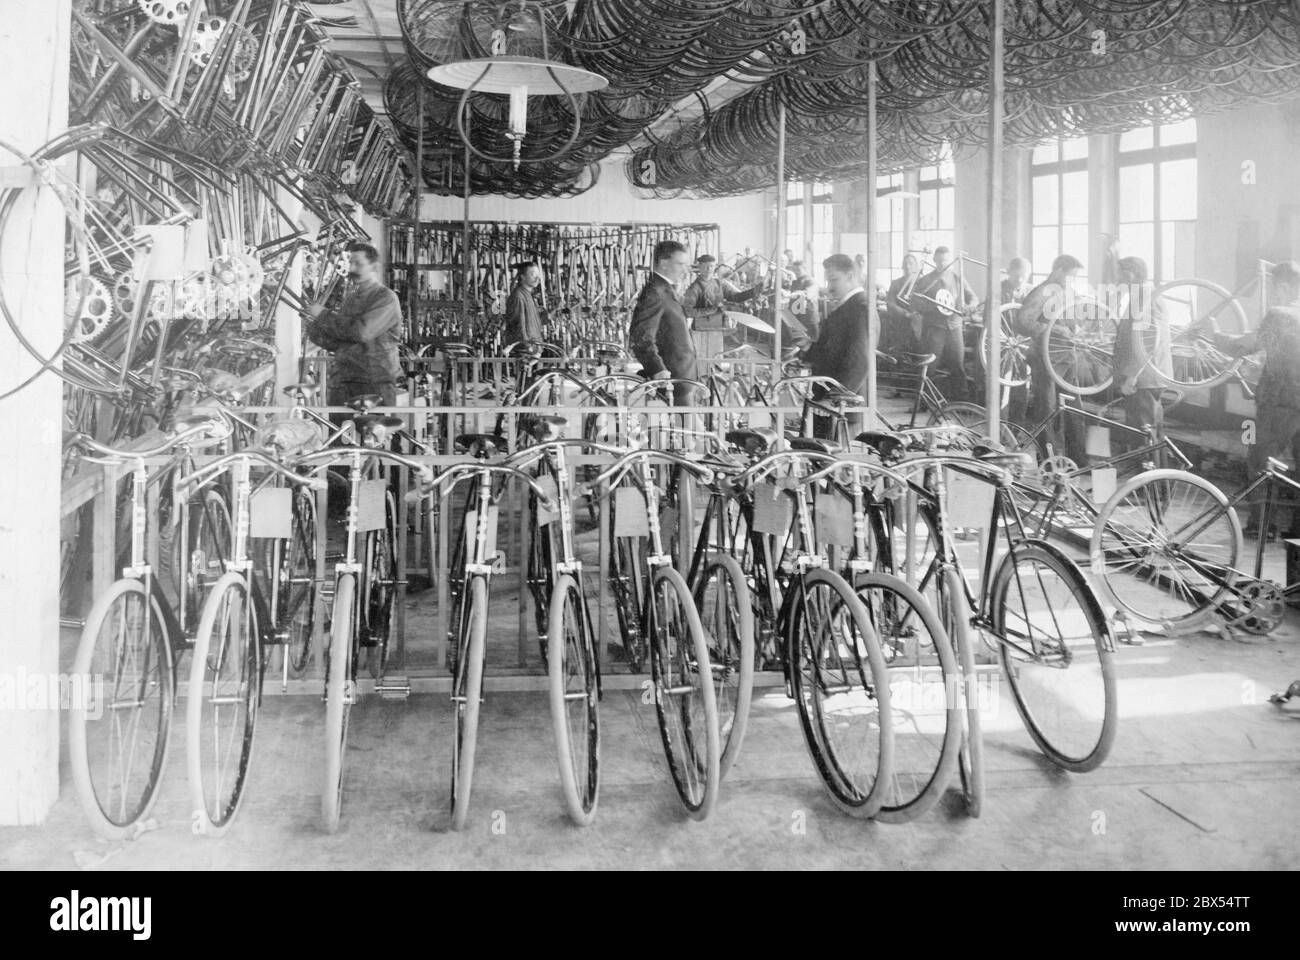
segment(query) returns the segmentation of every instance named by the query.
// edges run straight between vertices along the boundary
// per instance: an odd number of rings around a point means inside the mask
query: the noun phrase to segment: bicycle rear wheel
[[[1091,543],[1092,570],[1115,605],[1148,622],[1187,625],[1210,615],[1235,578],[1235,569],[1242,550],[1242,535],[1239,518],[1223,493],[1209,481],[1182,470],[1162,469],[1143,472],[1122,485],[1100,510],[1094,525]]]
[[[191,661],[186,712],[187,766],[193,833],[215,837],[225,835],[232,823],[244,796],[260,697],[261,663],[256,603],[243,574],[230,571],[215,584],[204,604]]]
[[[650,651],[657,717],[672,779],[684,806],[693,819],[702,820],[708,816],[717,798],[720,781],[720,741],[714,683],[702,627],[696,607],[683,577],[669,566],[654,568],[650,578]]]
[[[153,806],[167,756],[174,695],[170,646],[167,630],[157,599],[147,595],[143,581],[124,579],[113,583],[94,605],[85,623],[72,669],[75,693],[69,717],[69,755],[78,799],[94,832],[105,839],[123,839],[134,835],[137,825],[147,818]]]
[[[458,655],[453,697],[454,719],[451,794],[452,828],[461,830],[467,821],[475,760],[479,715],[481,707],[487,611],[487,596],[486,585],[482,577],[476,576],[471,579],[461,612],[460,651]]]
[[[337,831],[340,822],[347,732],[353,685],[353,656],[354,644],[353,629],[356,599],[356,584],[354,575],[347,574],[338,578],[333,605],[329,644],[325,654],[326,689],[325,736],[325,772],[321,800],[322,827],[325,832],[332,834]]]
[[[937,583],[942,584],[937,592],[943,619],[956,655],[956,662],[960,675],[963,733],[958,754],[958,771],[963,799],[968,817],[977,818],[981,815],[985,788],[984,746],[972,631],[970,625],[971,607],[959,570],[946,565],[938,571]]]
[[[1068,300],[1061,306],[1059,315],[1051,321],[1042,336],[1048,374],[1059,388],[1075,396],[1088,396],[1102,392],[1112,384],[1114,347],[1118,334],[1118,324],[1103,303],[1089,298],[1081,298],[1072,302]]]
[[[568,815],[578,825],[585,826],[594,819],[598,800],[600,740],[599,736],[597,670],[585,602],[576,579],[570,573],[558,577],[549,606],[548,635],[551,641],[548,663],[550,703],[560,771],[561,786]]]
[[[306,491],[296,491],[294,502],[292,536],[285,546],[281,561],[279,596],[280,609],[276,618],[277,627],[287,633],[285,652],[290,677],[297,679],[305,676],[310,665],[316,621],[318,586],[316,578],[316,514],[314,497]]]
[[[915,589],[892,575],[881,573],[862,574],[853,584],[878,637],[889,677],[891,714],[894,720],[894,770],[887,798],[876,817],[885,822],[906,822],[924,813],[936,803],[951,779],[960,746],[962,720],[957,693],[959,676],[949,636],[935,612]]]
[[[374,680],[382,678],[386,666],[388,645],[393,630],[395,597],[398,589],[398,575],[396,559],[397,515],[395,500],[391,494],[386,495],[386,525],[368,536],[367,545],[364,618],[365,632],[363,639],[366,648],[367,668]]]
[[[725,777],[739,755],[747,728],[752,693],[755,658],[753,613],[749,587],[739,564],[733,557],[716,553],[710,555],[695,586],[694,597],[704,633],[713,674],[722,753],[720,764],[720,777]]]
[[[1079,568],[1059,551],[1044,542],[1022,541],[1005,554],[991,581],[989,598],[992,628],[999,641],[1002,665],[1020,714],[1033,740],[1054,763],[1071,772],[1087,772],[1102,764],[1112,747],[1117,725],[1116,688],[1112,658],[1113,641],[1101,607]]]
[[[853,817],[875,817],[886,801],[891,786],[893,741],[888,676],[878,640],[865,607],[846,581],[833,571],[814,567],[790,587],[797,591],[786,626],[789,675],[808,746],[818,772],[837,806]]]

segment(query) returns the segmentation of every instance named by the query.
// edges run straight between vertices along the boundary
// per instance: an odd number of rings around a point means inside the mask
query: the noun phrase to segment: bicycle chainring
[[[1280,625],[1284,618],[1286,607],[1282,592],[1278,586],[1271,581],[1253,580],[1239,580],[1232,588],[1233,596],[1220,607],[1228,625],[1258,636],[1266,636]]]
[[[138,6],[154,22],[166,25],[179,27],[183,26],[192,6],[192,0],[137,0]]]
[[[114,299],[105,284],[95,277],[72,278],[69,282],[65,299],[64,328],[70,335],[73,342],[83,342],[95,339],[102,333],[114,315]]]

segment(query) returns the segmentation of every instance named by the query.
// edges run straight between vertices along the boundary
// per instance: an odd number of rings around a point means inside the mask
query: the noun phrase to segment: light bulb
[[[528,87],[524,85],[511,87],[510,96],[510,110],[509,117],[510,133],[512,137],[522,138],[526,131],[527,107]]]

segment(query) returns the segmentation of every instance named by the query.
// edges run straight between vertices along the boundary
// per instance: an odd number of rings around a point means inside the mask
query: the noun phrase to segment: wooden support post
[[[0,644],[0,826],[41,824],[59,796],[60,667],[59,584],[62,451],[62,382],[48,373],[0,402],[0,439],[6,450],[19,451],[0,472],[0,530],[0,618],[8,627]],[[71,17],[71,0],[48,0],[42,3],[7,4],[0,22],[0,84],[11,104],[0,127],[6,140],[29,153],[67,130]],[[7,310],[37,352],[53,357],[62,337],[61,324],[50,319],[63,316],[65,212],[52,188],[23,189],[14,200],[0,263]],[[10,334],[0,337],[0,389],[9,390],[38,370],[39,362]],[[76,179],[71,161],[61,164],[62,172]]]
[[[1000,369],[1001,347],[998,317],[1000,291],[997,264],[1001,257],[1002,179],[1004,91],[1003,61],[1004,51],[1004,0],[990,0],[991,40],[990,53],[988,162],[986,304],[984,323],[989,335],[985,339],[987,343],[985,402],[989,435],[996,439],[1000,434],[1001,398]]]
[[[775,335],[774,344],[774,378],[780,377],[783,346],[782,311],[784,304],[784,290],[782,286],[779,260],[786,241],[787,224],[785,173],[786,108],[783,101],[778,103],[778,131],[776,185],[776,211],[777,215],[775,252],[772,258],[776,272],[774,279],[773,306]]]
[[[877,309],[876,282],[879,255],[877,239],[877,204],[876,191],[878,159],[876,85],[876,67],[873,61],[867,65],[867,197],[866,220],[867,241],[865,263],[866,276],[861,278],[868,302],[868,343],[865,399],[874,419],[877,406],[877,375],[876,352],[880,334],[880,320]],[[860,426],[868,427],[864,421]]]

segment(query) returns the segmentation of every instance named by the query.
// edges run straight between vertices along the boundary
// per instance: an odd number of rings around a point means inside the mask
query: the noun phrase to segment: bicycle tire
[[[258,613],[253,593],[243,574],[231,570],[215,584],[205,600],[192,654],[186,703],[187,777],[191,807],[191,829],[196,836],[221,837],[227,833],[243,800],[253,746],[260,695],[261,665]],[[227,702],[232,701],[231,690],[235,693],[232,705],[237,705],[230,742],[240,753],[230,782],[218,770],[213,778],[205,756],[205,744],[215,742],[217,756],[230,753],[231,746],[223,746],[221,715]],[[225,631],[236,624],[243,624],[233,639]],[[235,593],[243,594],[242,604],[231,604]],[[211,715],[205,708],[211,687]],[[210,799],[207,788],[217,787]],[[237,707],[243,708],[242,723]]]
[[[397,589],[398,573],[396,559],[396,503],[391,493],[387,493],[385,500],[385,526],[367,537],[364,620],[368,643],[366,647],[367,668],[373,679],[380,680],[386,668],[389,639],[392,633]]]
[[[179,551],[174,567],[185,580],[176,589],[186,591],[185,604],[188,622],[180,624],[188,632],[196,629],[208,593],[224,574],[232,537],[233,526],[229,506],[224,493],[216,489],[208,489],[198,502],[190,504],[188,513],[190,528],[183,542],[178,541],[174,548]]]
[[[893,737],[887,672],[879,645],[866,610],[851,586],[838,574],[823,568],[812,568],[803,575],[801,585],[790,585],[797,591],[785,625],[789,675],[807,745],[817,771],[837,807],[854,818],[873,818],[885,804],[892,772]],[[810,592],[824,587],[839,601],[828,617],[832,620],[843,612],[849,615],[858,638],[854,643],[854,669],[863,680],[863,690],[877,713],[876,734],[869,729],[864,740],[877,742],[870,770],[863,772],[870,785],[859,783],[865,778],[846,770],[833,744],[822,700],[822,681],[819,650],[805,650]],[[812,683],[804,674],[803,663],[817,664],[818,675]],[[849,716],[870,718],[870,713],[854,706]],[[866,650],[865,665],[870,676],[871,691],[863,668],[862,648]],[[841,665],[847,684],[850,673]]]
[[[1144,621],[1181,626],[1196,624],[1211,615],[1230,586],[1243,547],[1240,520],[1223,492],[1211,482],[1190,472],[1174,469],[1159,469],[1142,472],[1121,485],[1102,507],[1094,523],[1091,544],[1092,570],[1111,603]],[[1197,532],[1196,553],[1186,551],[1180,533],[1196,530],[1215,511],[1219,516]],[[1215,582],[1217,570],[1226,574]],[[1173,590],[1164,591],[1164,580]]]
[[[715,701],[717,708],[721,744],[720,776],[724,779],[740,754],[747,728],[752,697],[755,661],[754,622],[750,591],[741,567],[733,557],[719,553],[711,553],[694,588],[694,599],[706,637],[715,684]],[[710,594],[710,584],[715,581],[727,584]]]
[[[689,816],[697,821],[709,817],[719,793],[721,751],[717,711],[707,647],[694,601],[682,575],[668,565],[655,568],[650,575],[650,654],[657,718],[672,781]],[[668,597],[680,613],[680,620],[668,606]],[[697,701],[700,715],[694,715]],[[700,680],[707,670],[707,681]]]
[[[1002,305],[998,311],[1001,348],[999,382],[1003,387],[1017,387],[1028,383],[1029,373],[1027,355],[1032,339],[1016,332],[1014,314],[1019,312],[1020,303],[1008,303]],[[980,368],[987,376],[988,364],[988,344],[987,327],[982,327],[978,338],[977,355]]]
[[[1079,746],[1065,744],[1066,738],[1046,729],[1046,719],[1055,711],[1030,704],[1029,694],[1035,687],[1024,674],[1032,659],[1012,655],[1012,646],[1000,640],[1000,660],[1018,711],[1031,737],[1043,753],[1061,768],[1077,773],[1088,772],[1103,763],[1111,749],[1117,730],[1117,695],[1113,661],[1113,640],[1099,601],[1078,566],[1055,547],[1043,541],[1021,541],[1005,554],[990,582],[989,595],[990,618],[996,637],[1005,638],[1008,628],[1008,593],[1014,580],[1026,608],[1024,584],[1014,571],[1023,562],[1033,562],[1055,573],[1075,601],[1088,629],[1087,638],[1072,646],[1064,670],[1049,664],[1039,676],[1050,678],[1091,674],[1086,658],[1095,650],[1100,694],[1101,719],[1096,735],[1086,734],[1078,740]],[[1072,716],[1088,705],[1074,685],[1068,696],[1050,696],[1056,708],[1069,707],[1057,715]],[[1044,595],[1044,607],[1057,624],[1069,607]],[[1060,688],[1059,680],[1052,679],[1044,686]],[[1032,630],[1033,624],[1026,609],[1023,619]]]
[[[1196,388],[1207,389],[1224,383],[1236,376],[1238,360],[1222,353],[1208,341],[1188,333],[1189,329],[1209,318],[1216,332],[1223,329],[1216,314],[1231,317],[1229,333],[1245,333],[1248,327],[1246,312],[1234,295],[1219,284],[1194,278],[1169,280],[1157,285],[1152,292],[1153,301],[1170,327],[1170,372],[1166,373],[1154,364],[1148,363],[1146,369],[1162,382],[1181,389]],[[1196,295],[1187,292],[1184,288],[1202,288],[1219,301],[1217,307],[1203,313],[1196,302]],[[1179,291],[1187,293],[1185,297],[1176,296]]]
[[[345,574],[338,579],[333,603],[329,645],[324,652],[326,677],[325,744],[325,770],[321,801],[322,830],[329,835],[335,833],[339,827],[343,795],[343,781],[347,731],[350,709],[347,699],[351,683],[354,641],[353,632],[356,597],[355,575]]]
[[[928,425],[934,426],[956,423],[982,438],[989,438],[987,411],[985,407],[968,401],[955,401],[946,404],[932,413]],[[1022,426],[999,417],[999,436],[997,440],[1007,451],[1022,452],[1036,452],[1036,445],[1031,435]]]
[[[277,613],[276,626],[289,632],[284,654],[288,661],[288,675],[295,680],[307,675],[315,645],[314,636],[318,625],[317,610],[319,587],[316,577],[316,510],[313,495],[299,490],[295,494],[293,516],[293,535],[287,546],[282,563],[285,567],[279,593],[281,608]]]
[[[981,816],[985,792],[985,755],[970,616],[971,610],[959,572],[951,566],[945,566],[941,573],[941,601],[946,612],[946,627],[953,645],[960,674],[960,688],[963,707],[963,734],[960,742],[957,764],[962,797],[967,815],[974,820]]]
[[[1113,356],[1118,324],[1100,301],[1081,298],[1074,306],[1093,306],[1082,316],[1068,316],[1063,313],[1050,321],[1041,336],[1041,347],[1046,361],[1044,365],[1051,380],[1061,389],[1074,396],[1091,396],[1102,392],[1111,386],[1113,379]],[[1087,316],[1088,312],[1105,313],[1094,317]]]
[[[920,700],[920,709],[913,712],[916,735],[901,744],[899,734],[901,707],[895,680],[890,682],[890,710],[895,721],[893,791],[875,817],[883,822],[898,823],[910,821],[929,810],[945,792],[955,770],[963,726],[956,694],[960,681],[952,643],[938,615],[916,589],[893,575],[873,571],[856,577],[853,586],[867,610],[880,643],[887,670],[893,671],[896,660],[902,669],[911,670],[910,651],[897,647],[920,627],[929,639],[928,648],[937,660],[942,687],[943,730],[935,757],[933,739],[924,745],[917,742],[925,739],[924,728],[933,728],[940,719],[928,709],[926,691],[910,692],[910,701]],[[900,618],[888,604],[876,604],[873,591],[894,595],[911,609]],[[915,658],[919,662],[925,642],[917,636]],[[900,787],[900,780],[906,776],[911,782],[910,790]]]
[[[482,577],[474,576],[465,600],[470,609],[461,611],[461,639],[466,648],[464,655],[458,657],[457,673],[453,695],[454,719],[451,789],[452,829],[461,830],[467,822],[472,784],[482,692],[487,612],[487,596],[486,585]]]
[[[597,667],[584,600],[577,581],[571,574],[563,574],[556,580],[549,606],[548,636],[554,641],[548,659],[549,694],[553,731],[555,736],[563,798],[570,819],[579,826],[589,825],[595,817],[599,795],[599,766],[600,744],[598,713]]]
[[[613,517],[611,516],[610,586],[629,670],[635,673],[643,672],[648,652],[648,641],[645,630],[645,612],[647,604],[639,571],[644,570],[645,543],[640,537],[613,537]]]
[[[86,619],[72,667],[72,678],[81,678],[80,696],[74,696],[69,715],[69,758],[77,797],[94,833],[105,839],[115,840],[133,837],[154,806],[168,752],[175,689],[168,631],[157,597],[147,596],[143,582],[124,578],[113,583],[96,601]],[[147,775],[138,799],[120,805],[111,799],[108,785],[121,786],[122,778],[112,773],[103,789],[97,788],[96,762],[91,753],[101,754],[93,745],[100,731],[97,726],[88,730],[92,678],[103,676],[106,690],[111,682],[116,693],[118,670],[109,671],[97,665],[95,653],[100,648],[103,631],[120,599],[137,596],[136,604],[148,606],[152,622],[147,646],[143,639],[143,617],[131,632],[140,634],[140,642],[132,646],[156,661],[159,677],[152,687],[160,698],[157,727]],[[103,709],[104,703],[98,700],[105,732],[112,734],[124,711]],[[124,609],[120,624],[126,633],[130,612]],[[130,701],[143,701],[149,698],[133,695]],[[110,658],[115,665],[122,660],[116,654]]]

